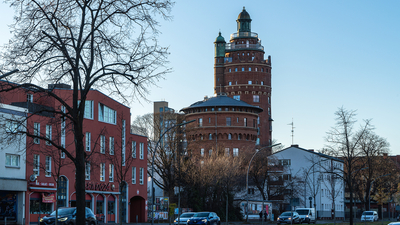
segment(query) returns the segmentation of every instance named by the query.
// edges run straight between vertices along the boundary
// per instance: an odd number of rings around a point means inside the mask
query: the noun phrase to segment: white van
[[[316,223],[316,219],[315,208],[297,208],[296,211],[299,215],[301,219],[301,223],[309,223],[307,224],[314,223],[314,224]]]

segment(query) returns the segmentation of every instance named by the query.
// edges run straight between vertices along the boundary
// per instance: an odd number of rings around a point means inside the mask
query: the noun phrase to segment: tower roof
[[[223,93],[218,93],[217,96],[209,98],[204,99],[203,101],[199,101],[192,104],[188,107],[182,109],[179,111],[184,111],[190,109],[196,108],[213,107],[241,107],[250,108],[254,109],[257,113],[259,113],[263,111],[263,109],[256,106],[251,105],[243,101],[234,99],[229,97],[225,94]]]
[[[238,16],[238,20],[243,19],[251,19],[249,14],[245,9],[245,8],[244,6],[242,11]]]
[[[223,42],[221,43],[226,43],[224,39],[224,37],[222,37],[221,32],[219,32],[219,36],[216,38],[215,43],[220,43]]]

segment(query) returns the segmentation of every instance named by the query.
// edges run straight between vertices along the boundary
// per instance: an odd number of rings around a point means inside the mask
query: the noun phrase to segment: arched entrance
[[[141,223],[146,222],[145,219],[145,200],[144,198],[139,196],[135,196],[130,199],[130,215],[131,221],[129,222],[134,223],[138,222]]]

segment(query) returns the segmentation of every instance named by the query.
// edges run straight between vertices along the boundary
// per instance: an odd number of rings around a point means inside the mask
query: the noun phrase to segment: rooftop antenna
[[[292,134],[291,133],[292,141],[292,146],[294,143],[294,127],[295,129],[293,119],[292,117],[292,122],[287,125],[291,125],[291,132]]]

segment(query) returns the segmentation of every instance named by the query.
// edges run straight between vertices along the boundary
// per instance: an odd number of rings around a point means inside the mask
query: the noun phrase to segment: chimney
[[[309,151],[314,152],[314,149],[309,149]]]

